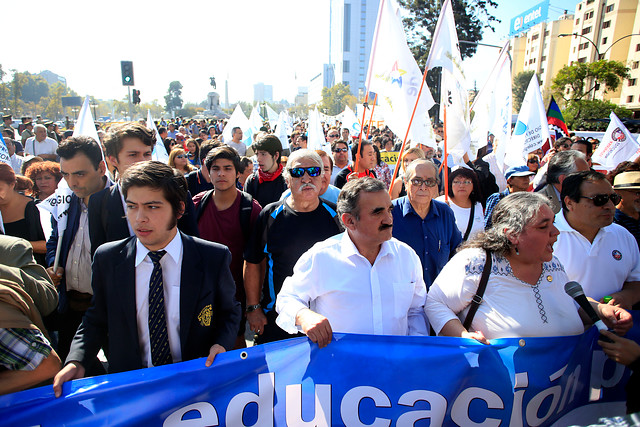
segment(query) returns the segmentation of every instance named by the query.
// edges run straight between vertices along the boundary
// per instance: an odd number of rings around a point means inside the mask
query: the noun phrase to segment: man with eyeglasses
[[[555,225],[560,232],[553,249],[556,256],[562,263],[569,278],[580,283],[586,295],[600,301],[606,296],[612,296],[610,304],[618,305],[628,310],[640,300],[640,253],[635,239],[624,227],[613,223],[615,207],[621,200],[602,173],[591,171],[582,171],[567,176],[563,182],[561,196],[563,209],[555,216]]]
[[[319,155],[312,150],[300,149],[291,154],[283,174],[291,190],[291,195],[284,200],[266,205],[259,215],[245,251],[245,259],[244,282],[246,294],[246,311],[250,329],[257,334],[256,344],[260,344],[294,337],[274,324],[277,316],[275,310],[276,296],[280,289],[285,278],[293,274],[293,268],[299,257],[315,244],[339,233],[341,228],[335,204],[319,199],[323,178],[322,174],[323,162]]]
[[[462,241],[462,236],[455,222],[455,215],[449,206],[445,203],[433,200],[431,190],[438,185],[437,166],[430,160],[419,159],[412,162],[408,165],[403,178],[408,196],[401,197],[393,201],[393,237],[409,245],[414,249],[421,261],[423,272],[423,277],[427,290],[445,265],[455,253],[457,247]]]
[[[616,207],[614,218],[614,222],[622,226],[630,232],[635,238],[640,249],[640,171],[623,172],[615,176],[613,187],[617,194],[621,196],[620,202]]]
[[[349,148],[347,142],[338,139],[338,130],[333,129],[328,132],[328,140],[331,144],[331,148],[333,155],[333,161],[334,165],[332,171],[330,184],[335,186],[335,181],[337,176],[341,171],[349,166]]]

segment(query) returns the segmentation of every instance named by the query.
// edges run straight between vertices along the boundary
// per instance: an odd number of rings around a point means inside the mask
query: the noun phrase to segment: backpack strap
[[[475,295],[474,295],[470,304],[470,308],[464,321],[463,326],[468,332],[471,325],[473,319],[479,307],[483,300],[483,296],[485,292],[488,280],[492,266],[492,256],[490,251],[486,251],[486,260],[483,269],[480,281]]]
[[[247,242],[249,237],[251,226],[251,215],[253,208],[253,197],[249,194],[245,192],[241,191],[240,194],[241,195],[239,217],[245,243]]]
[[[210,200],[214,190],[213,189],[205,192],[199,203],[195,213],[196,213],[196,222],[197,224],[199,220],[204,212],[206,205]]]
[[[464,236],[462,240],[463,242],[467,240],[471,231],[474,220],[475,210],[475,203],[472,203],[471,209],[467,226]]]

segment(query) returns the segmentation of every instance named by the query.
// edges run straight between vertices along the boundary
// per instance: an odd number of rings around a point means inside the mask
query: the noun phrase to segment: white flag
[[[10,158],[6,144],[1,132],[0,133],[0,162],[6,163],[10,165],[11,165]]]
[[[474,112],[474,118],[470,125],[471,138],[470,157],[473,161],[477,153],[477,150],[487,145],[488,133],[494,134],[494,149],[497,145],[496,159],[502,167],[506,145],[509,143],[511,133],[512,99],[511,59],[509,55],[509,42],[507,41],[500,53],[497,61],[486,83],[477,95],[471,108]]]
[[[451,1],[445,0],[440,12],[439,18],[432,39],[432,44],[426,64],[426,69],[432,69],[436,67],[442,67],[441,84],[441,107],[447,108],[446,121],[446,127],[448,151],[455,159],[460,160],[469,149],[470,143],[468,94],[462,64]]]
[[[149,110],[148,109],[147,122],[147,127],[155,134],[156,138],[156,142],[153,149],[152,154],[152,160],[161,161],[159,162],[168,163],[169,157],[164,144]]]
[[[369,63],[367,82],[368,90],[377,93],[379,105],[384,107],[385,115],[385,123],[397,135],[403,138],[406,134],[418,97],[423,76],[407,44],[403,26],[394,0],[381,0],[379,8],[378,17]],[[423,87],[409,132],[409,139],[413,142],[431,146],[435,148],[436,144],[428,113],[434,102],[426,83]]]
[[[38,204],[38,207],[51,213],[56,221],[59,235],[66,229],[67,223],[68,210],[70,205],[71,197],[73,193],[69,187],[65,179],[62,179],[58,184],[57,188],[53,194]]]
[[[599,164],[605,169],[610,170],[616,167],[620,163],[624,161],[634,161],[640,154],[640,145],[618,118],[613,111],[610,114],[610,122],[598,148],[592,156],[592,161]]]
[[[549,137],[549,131],[547,119],[546,109],[543,102],[537,76],[534,72],[527,89],[510,142],[506,147],[504,162],[511,166],[526,165],[528,154],[542,147]]]
[[[283,149],[288,149],[289,147],[288,133],[287,130],[286,117],[282,112],[278,117],[278,120],[275,126],[274,134],[278,137],[281,143]]]
[[[279,116],[268,104],[264,104],[266,105],[267,119],[272,129],[273,129],[278,122],[279,118]]]
[[[309,112],[308,131],[308,135],[307,148],[313,150],[317,150],[324,149],[324,145],[326,145],[326,141],[317,107],[314,110]]]
[[[263,119],[258,111],[258,106],[255,106],[252,111],[249,118],[249,127],[246,131],[246,133],[243,137],[243,141],[250,140],[249,145],[253,142],[255,136],[260,130],[263,125]]]
[[[79,113],[77,122],[74,127],[73,136],[78,136],[82,135],[91,137],[100,145],[100,140],[96,129],[95,122],[92,116],[90,108],[90,99],[88,95],[85,98],[83,105]],[[104,161],[104,155],[103,158]]]
[[[231,132],[234,127],[240,127],[243,132],[243,142],[247,145],[251,145],[251,137],[247,138],[245,134],[246,134],[249,129],[250,125],[249,121],[242,110],[239,104],[237,104],[223,131],[223,140],[226,144],[232,140],[232,136]]]
[[[347,105],[342,115],[342,128],[348,128],[350,132],[350,135],[356,137],[360,135],[361,129],[361,125],[354,112],[351,108]]]

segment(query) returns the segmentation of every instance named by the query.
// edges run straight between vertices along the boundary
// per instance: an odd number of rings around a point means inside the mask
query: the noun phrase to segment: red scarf
[[[281,174],[283,170],[283,166],[284,165],[280,164],[277,170],[271,173],[263,172],[262,169],[258,169],[259,177],[259,184],[263,184],[261,183],[266,182],[272,181],[279,177]]]

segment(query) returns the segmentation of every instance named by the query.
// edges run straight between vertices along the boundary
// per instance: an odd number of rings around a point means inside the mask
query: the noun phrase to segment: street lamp
[[[96,107],[99,106],[95,103],[93,103],[92,102],[91,107],[93,107],[93,117],[95,121],[97,119],[96,112]]]

